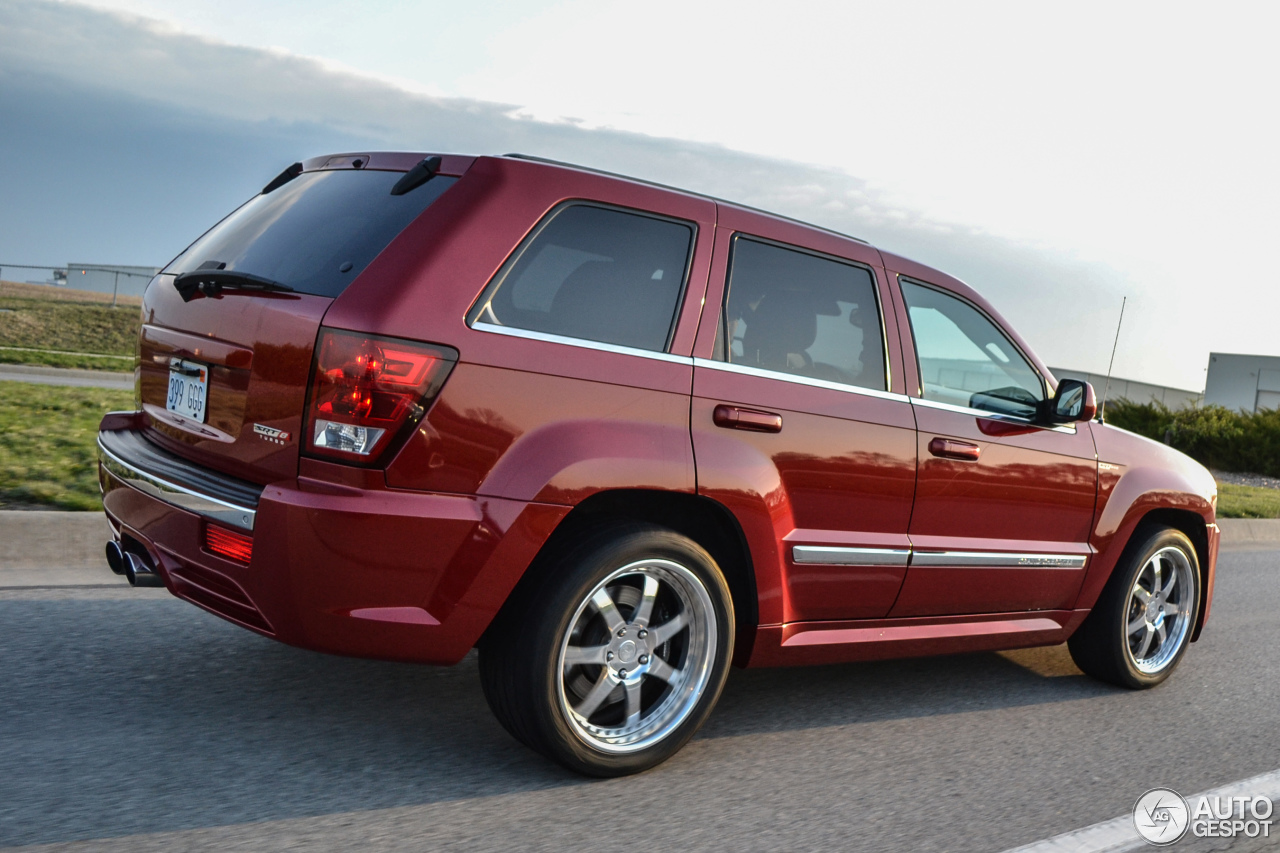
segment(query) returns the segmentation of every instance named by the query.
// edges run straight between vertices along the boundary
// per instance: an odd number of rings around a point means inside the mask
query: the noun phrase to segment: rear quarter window
[[[304,293],[336,298],[400,232],[456,182],[458,178],[439,176],[400,196],[391,196],[390,190],[404,174],[400,172],[342,169],[305,172],[272,192],[254,197],[203,235],[166,268],[165,273],[178,274],[192,271],[207,263],[225,264],[225,269],[266,277]]]
[[[552,211],[518,249],[490,283],[467,318],[474,327],[499,326],[653,351],[666,350],[685,283],[695,232],[692,223],[587,203],[571,203]]]

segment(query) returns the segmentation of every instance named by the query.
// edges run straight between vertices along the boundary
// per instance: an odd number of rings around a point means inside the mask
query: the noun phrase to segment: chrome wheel
[[[1195,586],[1190,560],[1181,548],[1170,546],[1161,549],[1152,554],[1138,573],[1129,592],[1125,623],[1127,652],[1133,665],[1144,674],[1157,674],[1175,660],[1189,632],[1195,605]]]
[[[640,751],[668,737],[690,716],[707,686],[715,662],[718,642],[716,615],[709,592],[693,571],[669,559],[645,559],[623,566],[598,583],[576,609],[560,647],[557,665],[560,709],[575,735],[594,749],[617,754]]]

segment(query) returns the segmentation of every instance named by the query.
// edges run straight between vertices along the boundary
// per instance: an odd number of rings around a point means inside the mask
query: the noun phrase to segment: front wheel
[[[1200,574],[1195,548],[1185,534],[1170,528],[1157,528],[1123,558],[1102,593],[1094,609],[1067,645],[1075,662],[1088,675],[1118,685],[1137,689],[1155,686],[1168,677],[1186,650],[1198,611]]]
[[[602,531],[540,569],[538,588],[511,603],[480,650],[480,670],[487,700],[503,726],[523,743],[572,769],[595,776],[625,775],[652,767],[674,754],[700,728],[721,692],[732,654],[735,618],[729,590],[712,556],[690,539],[663,528],[635,525]]]

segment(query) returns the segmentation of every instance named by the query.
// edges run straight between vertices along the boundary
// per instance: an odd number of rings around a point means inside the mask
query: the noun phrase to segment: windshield
[[[403,172],[344,169],[304,173],[269,194],[255,196],[195,242],[166,268],[165,273],[178,274],[193,271],[205,264],[225,264],[224,270],[247,273],[283,284],[298,292],[335,297],[411,222],[458,179],[438,176],[400,197],[389,194]]]

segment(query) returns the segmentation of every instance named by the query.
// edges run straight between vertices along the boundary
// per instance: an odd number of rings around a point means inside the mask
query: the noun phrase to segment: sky
[[[1199,390],[1210,350],[1280,355],[1280,282],[1270,262],[1280,195],[1276,109],[1280,54],[1270,44],[1280,13],[1263,3],[887,3],[499,2],[489,3],[173,0],[4,0],[0,16],[0,263],[163,263],[291,161],[323,152],[377,148],[498,153],[521,151],[628,173],[759,206],[857,235],[956,275],[989,297],[1050,365],[1103,373],[1107,366],[1122,297],[1129,297],[1114,372],[1128,378]]]

